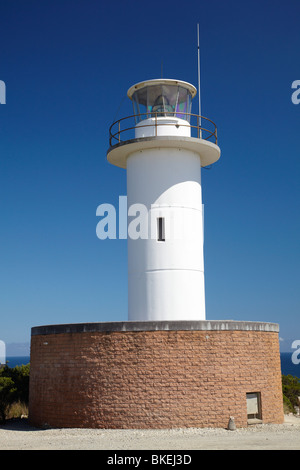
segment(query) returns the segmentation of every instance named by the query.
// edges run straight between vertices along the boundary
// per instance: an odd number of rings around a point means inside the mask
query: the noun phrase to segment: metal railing
[[[149,113],[135,114],[120,119],[111,125],[109,131],[109,141],[110,147],[135,138],[135,131],[137,122],[139,129],[155,126],[155,132],[154,136],[158,135],[157,129],[161,126],[173,126],[178,128],[178,125],[190,128],[191,130],[191,137],[207,140],[217,144],[217,128],[214,122],[207,118],[194,114],[189,113],[167,112],[151,112]],[[180,123],[160,120],[159,117],[175,117],[181,119]],[[150,124],[146,122],[143,125],[143,121],[149,118],[156,118]],[[182,120],[186,120],[186,124],[182,124]],[[205,126],[203,128],[203,121]]]

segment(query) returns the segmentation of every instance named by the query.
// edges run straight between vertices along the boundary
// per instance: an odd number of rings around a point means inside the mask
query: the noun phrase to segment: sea
[[[293,352],[282,352],[281,354],[280,352],[281,364],[282,374],[285,375],[291,375],[300,378],[300,363],[298,364],[294,364],[292,360],[292,356]]]
[[[6,359],[7,365],[11,368],[13,368],[17,366],[26,365],[29,363],[30,363],[30,356],[7,356]]]
[[[280,352],[282,375],[291,375],[300,378],[300,363],[295,365],[292,361],[292,352]],[[30,362],[30,356],[8,356],[6,359],[9,367],[12,368],[16,366],[25,365]]]

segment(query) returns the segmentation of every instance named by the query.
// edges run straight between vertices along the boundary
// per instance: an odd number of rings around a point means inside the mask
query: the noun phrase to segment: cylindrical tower
[[[205,320],[205,300],[203,246],[203,223],[201,177],[201,167],[214,163],[220,156],[220,150],[217,144],[216,128],[212,121],[191,113],[191,102],[197,90],[189,83],[176,80],[159,79],[146,81],[135,85],[128,90],[128,95],[134,106],[134,115],[116,122],[110,128],[110,147],[107,154],[108,162],[127,169],[128,235],[128,320],[135,321]],[[134,128],[134,135],[129,134]],[[129,122],[134,118],[134,124]]]

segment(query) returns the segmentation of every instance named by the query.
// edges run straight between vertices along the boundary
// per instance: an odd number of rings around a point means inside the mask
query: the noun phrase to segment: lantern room
[[[190,84],[182,81],[166,79],[157,79],[141,82],[131,87],[128,91],[128,97],[133,101],[134,113],[136,117],[136,122],[155,116],[161,117],[172,116],[187,120],[189,123],[190,118],[192,98],[196,95],[196,88]]]
[[[197,153],[201,156],[201,166],[207,166],[218,160],[220,156],[220,150],[217,144],[217,131],[216,126],[210,119],[192,113],[192,100],[197,94],[196,88],[188,82],[172,79],[153,79],[137,83],[130,87],[127,94],[132,102],[134,114],[129,116],[123,117],[111,125],[109,131],[110,136],[109,140],[110,146],[107,153],[107,157],[109,162],[122,168],[127,168],[127,157],[134,151],[138,151],[148,148],[159,147],[187,149]]]
[[[190,136],[190,120],[192,99],[196,94],[196,88],[190,84],[182,81],[166,79],[157,79],[139,83],[131,87],[128,91],[128,97],[132,100],[136,126],[136,137],[145,137],[149,135],[153,135],[153,129],[147,128],[152,127],[155,122],[155,129],[157,129],[157,125],[166,127],[159,127],[159,134],[168,135],[178,134],[178,128],[175,128],[176,124],[183,125],[180,134]]]

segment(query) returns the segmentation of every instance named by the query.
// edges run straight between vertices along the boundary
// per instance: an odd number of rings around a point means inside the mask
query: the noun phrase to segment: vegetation
[[[15,417],[19,417],[22,415],[27,414],[29,394],[29,376],[30,366],[28,363],[27,365],[17,366],[13,368],[8,367],[7,365],[0,369],[0,422],[4,423],[7,418]]]
[[[297,408],[300,404],[299,400],[300,396],[300,378],[290,375],[282,375],[282,387],[283,395],[284,411],[287,412],[295,413]]]

